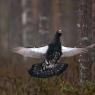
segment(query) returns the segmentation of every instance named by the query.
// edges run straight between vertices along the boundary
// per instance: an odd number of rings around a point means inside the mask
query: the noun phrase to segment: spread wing
[[[46,52],[48,48],[48,46],[44,46],[44,47],[35,48],[31,48],[19,47],[13,49],[13,52],[17,53],[25,57],[39,58],[41,58]]]
[[[88,49],[94,48],[95,47],[95,43],[94,43],[90,45],[85,47],[86,48],[76,48],[66,47],[62,46],[62,57],[68,57],[80,54],[80,53],[84,53],[88,51]]]
[[[48,51],[48,46],[44,46],[44,47],[35,48],[31,48],[19,47],[13,49],[13,52],[17,53],[25,57],[39,58],[42,58],[45,53],[46,55],[47,49]],[[84,48],[76,48],[66,47],[62,46],[62,57],[68,57],[80,54],[80,53],[84,53],[87,52],[88,49],[91,48],[95,47],[95,43],[93,44],[91,44],[91,45]]]
[[[17,53],[25,57],[39,58],[43,58],[42,57],[46,52],[48,50],[48,46],[44,46],[44,47],[35,48],[31,48],[19,47],[13,49],[13,52]],[[84,48],[74,48],[66,47],[62,46],[62,57],[68,57],[76,55],[84,51]]]
[[[62,57],[68,57],[80,54],[80,53],[88,51],[84,48],[76,48],[66,47],[62,46]]]

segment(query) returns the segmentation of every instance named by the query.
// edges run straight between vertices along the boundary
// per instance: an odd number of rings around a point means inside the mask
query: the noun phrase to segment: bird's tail
[[[68,64],[63,63],[65,64],[57,64],[57,66],[52,68],[50,68],[43,70],[42,65],[42,63],[39,64],[33,64],[31,69],[27,71],[29,72],[28,73],[33,77],[42,78],[47,78],[52,76],[59,75],[65,71],[67,69],[68,65]]]

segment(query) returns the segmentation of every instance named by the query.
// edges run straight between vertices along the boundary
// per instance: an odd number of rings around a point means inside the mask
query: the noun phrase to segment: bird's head
[[[61,37],[62,33],[62,30],[57,30],[56,33],[56,37]]]

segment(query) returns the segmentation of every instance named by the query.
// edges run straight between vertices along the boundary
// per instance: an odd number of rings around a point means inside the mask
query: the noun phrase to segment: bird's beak
[[[62,34],[62,30],[58,30],[59,33]]]

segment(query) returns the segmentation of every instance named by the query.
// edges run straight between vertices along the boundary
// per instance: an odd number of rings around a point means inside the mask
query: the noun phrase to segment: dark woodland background
[[[89,45],[93,43],[95,43],[95,0],[0,0],[0,95],[95,95],[95,48],[88,50],[88,52],[72,58],[66,59],[67,58],[61,59],[62,62],[66,62],[70,65],[69,66],[66,72],[57,77],[53,77],[45,79],[40,79],[32,78],[32,77],[28,75],[27,70],[32,67],[30,66],[35,63],[39,63],[42,59],[36,60],[38,59],[24,58],[19,55],[12,52],[12,48],[19,46],[30,47],[36,47],[43,46],[49,43],[53,37],[56,30],[61,29],[63,30],[63,35],[61,41],[62,41],[62,45],[66,46],[75,47],[84,47]],[[86,83],[86,86],[83,85]],[[83,88],[81,87],[79,86],[83,86]]]

